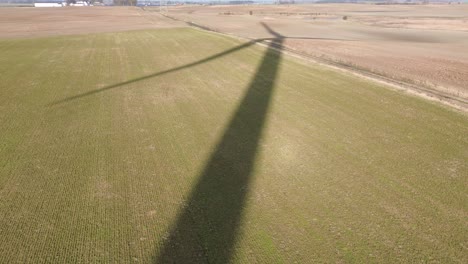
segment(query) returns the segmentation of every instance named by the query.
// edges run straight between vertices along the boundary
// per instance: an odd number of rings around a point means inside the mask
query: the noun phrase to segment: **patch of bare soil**
[[[362,17],[356,17],[356,21],[367,25],[381,27],[396,28],[419,29],[445,30],[468,31],[468,17],[454,18],[421,17],[412,18],[404,17],[381,17],[377,18],[374,16],[364,16]]]
[[[181,27],[186,25],[169,19],[155,13],[144,12],[140,9],[135,7],[64,7],[62,8],[0,8],[0,38],[37,37],[44,36],[61,35],[84,34],[89,33],[110,32],[157,28]]]

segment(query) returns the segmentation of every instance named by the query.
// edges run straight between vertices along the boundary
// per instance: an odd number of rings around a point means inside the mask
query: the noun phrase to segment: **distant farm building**
[[[90,5],[88,1],[66,0],[0,0],[0,6],[15,6],[36,7],[52,7],[73,6],[88,6]]]
[[[64,6],[64,4],[62,0],[35,0],[34,3],[34,7],[60,7]],[[65,4],[66,6],[66,3]]]

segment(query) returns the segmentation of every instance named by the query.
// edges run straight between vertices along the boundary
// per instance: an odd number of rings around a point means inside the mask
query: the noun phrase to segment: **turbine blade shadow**
[[[276,37],[276,38],[281,39],[285,37],[281,35],[270,28],[266,23],[262,22],[259,23],[268,31],[269,35],[270,34]]]
[[[182,70],[202,64],[214,60],[250,46],[256,43],[260,42],[269,41],[277,43],[279,39],[280,40],[289,39],[300,39],[323,40],[329,40],[352,41],[345,39],[321,38],[305,37],[285,37],[279,34],[272,30],[269,26],[262,22],[261,24],[266,28],[269,33],[275,36],[275,38],[266,38],[254,39],[241,45],[235,47],[230,49],[197,61],[184,65],[170,69],[158,72],[148,75],[136,78],[122,82],[110,85],[83,93],[68,97],[64,99],[58,100],[47,104],[47,106],[52,106],[57,105],[78,99],[88,96],[96,94],[127,85],[133,83],[160,76],[166,74]],[[273,47],[270,42],[267,46]],[[279,48],[276,43],[275,48]],[[280,47],[282,47],[282,40]]]
[[[210,61],[227,55],[250,46],[259,41],[262,41],[263,39],[254,40],[235,47],[217,54],[208,57],[201,60],[190,63],[185,65],[162,71],[141,77],[133,79],[123,82],[107,86],[87,92],[76,95],[57,101],[50,103],[49,106],[51,106],[63,103],[84,97],[92,95],[123,86],[136,82],[152,78],[166,74],[182,70],[202,64]]]

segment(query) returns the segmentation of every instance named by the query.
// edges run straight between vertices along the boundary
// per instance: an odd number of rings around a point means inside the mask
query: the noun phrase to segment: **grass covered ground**
[[[0,263],[46,262],[131,262],[290,263],[335,262],[358,263],[381,262],[467,262],[468,212],[467,186],[468,168],[468,117],[447,108],[385,88],[373,83],[299,61],[265,48],[210,33],[185,28],[0,41]]]

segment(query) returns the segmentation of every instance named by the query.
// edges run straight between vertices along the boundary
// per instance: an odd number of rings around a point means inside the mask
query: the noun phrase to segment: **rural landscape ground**
[[[29,8],[0,8],[0,263],[468,263],[468,116],[463,107],[455,108],[389,87],[385,84],[284,52],[294,47],[306,53],[318,52],[330,59],[348,60],[359,69],[369,65],[393,78],[413,83],[434,82],[428,88],[449,94],[464,103],[467,86],[466,28],[456,22],[437,25],[445,29],[419,29],[421,23],[403,22],[406,28],[392,28],[396,14],[372,22],[376,13],[405,12],[394,6],[378,7],[369,15],[368,5],[312,5],[296,7],[318,12],[335,12],[340,19],[321,20],[308,24],[293,15],[283,19],[273,6],[257,6],[253,14],[231,15],[249,7],[173,7],[164,16],[152,9],[107,7],[39,9]],[[465,4],[457,10],[442,6],[442,16],[463,20]],[[195,28],[182,21],[191,21],[237,37]],[[431,5],[409,10],[427,18]],[[428,63],[417,76],[415,63]],[[386,72],[391,63],[402,67]],[[322,23],[328,32],[313,23]],[[350,13],[369,17],[353,17]]]
[[[314,57],[347,65],[384,76],[412,83],[459,97],[463,97],[466,105],[468,97],[468,5],[407,5],[393,6],[349,4],[349,5],[324,4],[318,5],[241,6],[218,6],[206,7],[190,6],[174,7],[170,9],[170,16],[203,25],[221,32],[252,38],[260,38],[268,35],[262,28],[259,22],[267,22],[279,30],[285,35],[293,38],[285,40],[285,46]]]

